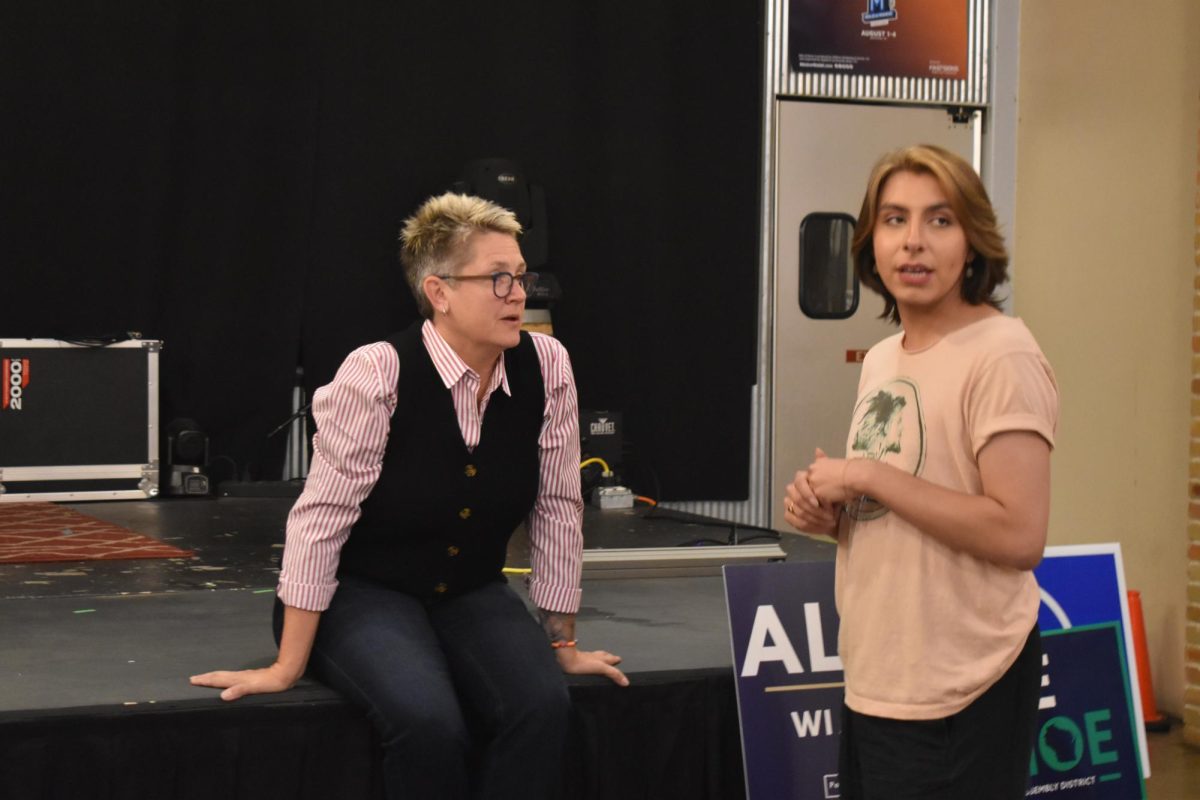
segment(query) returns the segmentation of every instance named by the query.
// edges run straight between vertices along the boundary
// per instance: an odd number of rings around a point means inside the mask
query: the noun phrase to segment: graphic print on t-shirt
[[[848,457],[879,460],[915,475],[920,475],[925,455],[925,428],[918,386],[907,378],[895,378],[875,390],[864,395],[856,407],[852,418]],[[857,500],[847,503],[846,508],[851,518],[859,521],[874,519],[886,514],[888,509],[874,499],[864,495]]]

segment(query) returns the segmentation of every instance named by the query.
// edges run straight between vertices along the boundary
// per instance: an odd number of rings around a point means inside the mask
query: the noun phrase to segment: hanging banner
[[[893,77],[962,80],[967,78],[968,50],[968,0],[789,0],[788,34],[789,62],[793,71]]]
[[[826,800],[840,796],[837,772],[837,760],[844,682],[841,659],[837,656],[838,622],[834,598],[834,565],[833,561],[724,566],[724,575],[732,641],[748,800]]]

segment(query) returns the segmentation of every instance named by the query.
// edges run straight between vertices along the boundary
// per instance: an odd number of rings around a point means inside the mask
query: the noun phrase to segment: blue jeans
[[[546,636],[518,596],[505,583],[495,582],[461,596],[429,603],[364,580],[343,577],[329,608],[322,614],[309,666],[317,677],[364,710],[381,735],[384,773],[387,797],[406,800],[533,799],[557,797],[561,783],[562,751],[568,728],[570,701],[564,678]]]

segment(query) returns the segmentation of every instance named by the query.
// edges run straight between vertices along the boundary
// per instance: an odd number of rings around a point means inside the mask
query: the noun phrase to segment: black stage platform
[[[269,620],[289,498],[222,498],[79,504],[72,508],[196,552],[192,559],[0,565],[0,800],[167,798],[381,798],[376,743],[364,717],[329,690],[307,679],[290,692],[223,703],[214,691],[190,686],[187,675],[209,670],[267,665],[274,653]],[[571,798],[742,798],[744,790],[723,585],[719,576],[595,579],[585,570],[583,605],[577,623],[582,646],[619,652],[632,685],[624,690],[599,677],[570,679],[576,717],[567,750],[567,789]],[[587,549],[705,547],[730,542],[771,543],[762,531],[644,508],[603,512],[589,508],[584,519]],[[779,544],[791,560],[832,559],[833,546],[786,535]],[[528,545],[519,532],[510,548],[510,566],[527,565]]]

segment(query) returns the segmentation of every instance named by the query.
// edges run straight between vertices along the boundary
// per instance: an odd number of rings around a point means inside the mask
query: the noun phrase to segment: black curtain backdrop
[[[396,259],[398,225],[424,198],[449,188],[467,161],[488,156],[515,159],[548,197],[549,263],[565,294],[552,311],[556,333],[572,353],[582,407],[623,411],[635,490],[668,499],[745,499],[748,488],[750,391],[755,378],[758,281],[761,8],[744,2],[466,5],[431,2],[51,2],[0,9],[0,177],[1,337],[80,337],[132,331],[163,340],[161,418],[192,417],[212,436],[212,450],[258,478],[275,477],[284,441],[265,438],[289,413],[297,364],[310,391],[329,380],[347,351],[400,329],[416,317]]]

